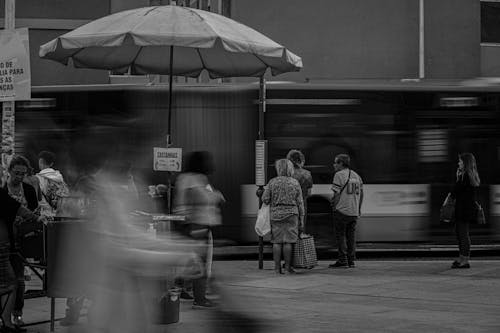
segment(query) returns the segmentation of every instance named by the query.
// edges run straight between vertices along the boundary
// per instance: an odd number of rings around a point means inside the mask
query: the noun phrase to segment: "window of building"
[[[481,43],[496,43],[500,44],[500,0],[493,1],[493,0],[487,1],[481,1]]]

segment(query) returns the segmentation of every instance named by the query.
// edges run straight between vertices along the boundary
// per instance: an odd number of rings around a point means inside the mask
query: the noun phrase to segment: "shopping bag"
[[[475,203],[476,205],[476,222],[481,225],[486,224],[485,215],[484,216],[484,211],[480,203],[476,201]]]
[[[265,204],[262,204],[261,208],[259,209],[257,218],[255,226],[255,230],[258,235],[262,237],[269,233],[271,231],[270,220],[270,210],[269,205]]]
[[[449,193],[443,204],[440,210],[440,221],[447,223],[449,223],[453,221],[455,212],[455,199],[452,199],[450,194]]]
[[[302,234],[297,240],[294,249],[294,259],[293,264],[295,268],[306,268],[310,269],[317,265],[317,256],[315,247],[314,236]]]

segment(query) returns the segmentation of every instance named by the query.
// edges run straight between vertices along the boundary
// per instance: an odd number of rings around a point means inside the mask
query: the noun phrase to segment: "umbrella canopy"
[[[224,16],[209,12],[181,6],[159,6],[134,9],[113,14],[91,22],[59,37],[41,46],[39,56],[66,64],[71,57],[75,67],[84,68],[106,69],[118,72],[126,72],[130,69],[132,74],[159,74],[198,77],[202,70],[206,70],[212,78],[250,76],[262,76],[269,67],[273,75],[300,70],[302,63],[302,59],[267,37],[248,27]]]

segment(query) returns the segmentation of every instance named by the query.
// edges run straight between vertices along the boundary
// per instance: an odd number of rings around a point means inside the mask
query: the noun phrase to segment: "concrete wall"
[[[109,14],[110,0],[88,0],[84,1],[76,0],[47,0],[21,1],[17,0],[16,3],[16,18],[41,18],[64,19],[93,19]],[[2,1],[2,5],[0,7],[0,17],[4,18],[4,1]]]
[[[441,0],[437,1],[429,0],[425,0],[425,35],[426,33],[425,53],[426,77],[431,78],[465,78],[476,77],[480,75],[480,2],[469,0]]]
[[[48,85],[89,84],[108,83],[108,71],[87,69],[75,69],[72,65],[66,66],[60,63],[54,61],[43,59],[38,56],[39,47],[49,41],[67,32],[63,30],[49,30],[29,29],[30,59],[32,86]]]
[[[481,45],[481,76],[486,77],[500,77],[500,45]]]
[[[303,81],[307,79],[318,80],[353,78],[401,78],[418,76],[419,0],[322,0],[310,1],[288,0],[232,1],[232,18],[255,28],[285,46],[303,58],[304,69],[301,73],[283,74],[279,79]],[[479,72],[479,23],[480,14],[478,1],[464,0],[443,0],[437,1],[425,0],[426,34],[425,44],[426,54],[426,70],[428,78],[448,78],[477,76]]]
[[[16,1],[16,27],[29,27],[29,33],[32,86],[41,85],[68,84],[85,84],[108,83],[108,71],[103,71],[83,69],[76,69],[71,66],[67,66],[51,61],[38,58],[39,46],[69,31],[71,29],[61,29],[56,27],[77,25],[110,14],[111,0],[89,0],[85,1],[73,0],[40,0],[38,1]],[[3,4],[0,8],[0,17],[4,18],[4,7]],[[57,20],[66,20],[63,24]]]
[[[418,10],[419,0],[321,0],[309,1],[287,0],[254,0],[250,1],[232,0],[231,5],[231,17],[269,36],[303,58],[304,68],[301,72],[281,75],[278,79],[302,82],[309,80],[316,81],[336,79],[383,78],[410,78],[418,76]],[[480,51],[480,2],[471,0],[425,0],[425,56],[426,78],[461,78],[478,76],[481,72],[481,57],[486,58]],[[16,18],[46,20],[44,24],[50,26],[50,20],[59,19],[71,20],[79,24],[119,11],[148,5],[151,0],[91,0],[84,2],[73,0],[42,0],[33,2],[17,1]],[[96,83],[108,82],[106,71],[78,70],[38,58],[38,46],[67,31],[57,28],[30,26],[30,36],[32,79],[33,85]],[[0,17],[4,15],[0,5]]]

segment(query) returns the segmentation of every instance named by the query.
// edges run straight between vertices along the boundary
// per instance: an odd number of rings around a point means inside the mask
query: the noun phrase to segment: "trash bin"
[[[156,297],[154,300],[153,324],[168,324],[175,323],[179,321],[180,306],[180,293],[182,291],[178,288],[171,288],[160,297]]]
[[[89,233],[86,220],[74,218],[58,218],[57,221],[48,223],[47,228],[47,296],[57,298],[78,297],[85,293],[88,282],[90,257],[94,255],[91,253],[92,247],[92,237]]]

